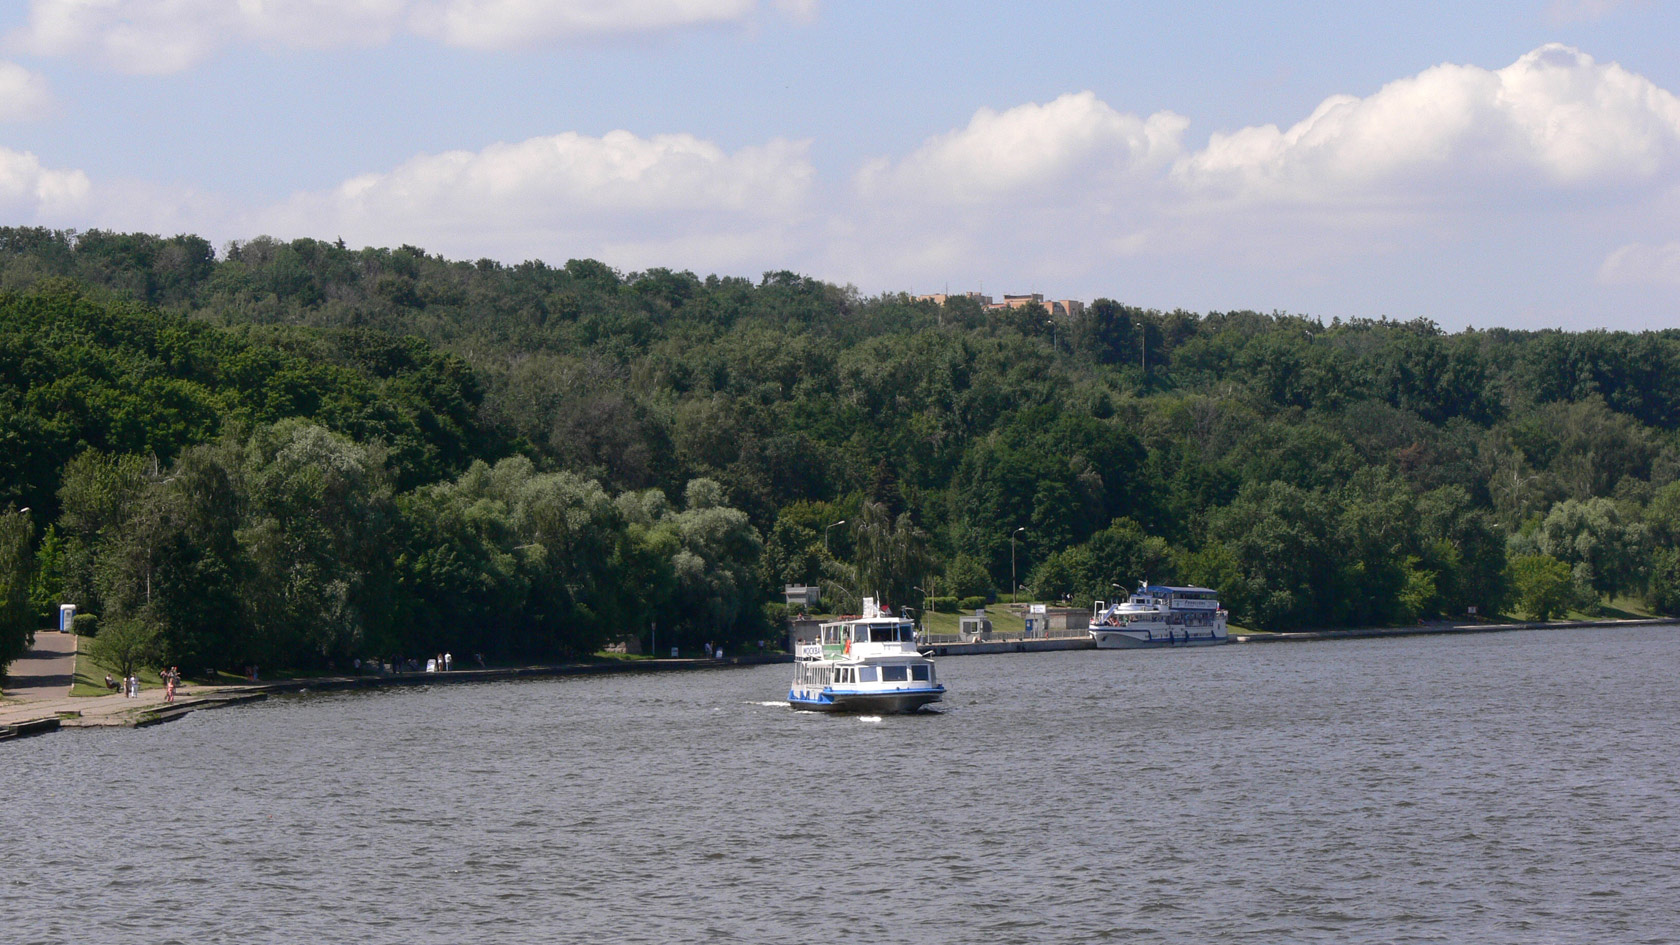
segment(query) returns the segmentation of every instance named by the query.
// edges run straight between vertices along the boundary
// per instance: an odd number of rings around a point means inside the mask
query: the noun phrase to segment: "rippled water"
[[[137,731],[66,732],[0,746],[5,818],[0,843],[0,941],[13,942],[1081,942],[1591,943],[1680,941],[1680,697],[1675,684],[1680,631],[1642,628],[1130,652],[1097,651],[943,659],[939,673],[952,692],[941,714],[873,719],[796,713],[783,706],[788,666],[285,697]]]

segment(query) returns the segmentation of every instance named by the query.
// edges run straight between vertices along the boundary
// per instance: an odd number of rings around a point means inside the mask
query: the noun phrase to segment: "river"
[[[938,671],[951,692],[938,715],[866,718],[797,713],[784,706],[789,666],[294,695],[138,730],[71,731],[0,745],[5,816],[0,843],[0,942],[326,943],[751,942],[1595,943],[1680,941],[1680,631],[1646,628],[1532,632],[1159,651],[1093,651],[944,658]]]

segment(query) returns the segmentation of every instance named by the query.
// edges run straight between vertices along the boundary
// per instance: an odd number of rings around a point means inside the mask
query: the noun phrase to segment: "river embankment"
[[[276,694],[401,687],[446,685],[571,676],[692,671],[792,661],[785,653],[709,659],[637,659],[427,672],[373,673],[284,679],[227,685],[181,687],[173,702],[166,702],[163,688],[143,690],[137,698],[112,695],[20,700],[0,704],[0,741],[68,728],[143,727],[171,721],[192,712],[260,701]]]
[[[1229,637],[1232,643],[1275,643],[1424,636],[1444,636],[1534,630],[1556,630],[1680,625],[1680,618],[1638,618],[1536,622],[1480,622],[1459,624],[1439,622],[1397,627],[1330,629],[1273,633],[1257,632],[1232,632]],[[1014,653],[1037,653],[1097,648],[1089,636],[1069,636],[1045,638],[1031,638],[1018,634],[993,634],[987,639],[970,642],[937,642],[920,646],[923,653],[936,657]]]
[[[68,728],[143,727],[171,721],[193,712],[259,701],[275,694],[398,687],[447,685],[570,676],[675,672],[757,665],[792,661],[788,654],[767,654],[716,659],[638,659],[428,672],[378,673],[285,679],[231,685],[182,687],[173,703],[165,702],[163,689],[148,689],[133,699],[117,695],[20,700],[0,704],[0,741]],[[1680,626],[1680,618],[1647,618],[1533,622],[1432,623],[1400,627],[1336,629],[1274,633],[1232,633],[1231,643],[1250,644],[1429,636],[1447,636],[1541,630]],[[923,651],[935,657],[1064,651],[1095,648],[1089,636],[1042,639],[1011,638],[1007,635],[985,641],[924,645]]]
[[[1372,628],[1331,629],[1274,633],[1231,633],[1232,643],[1266,643],[1421,636],[1442,636],[1534,630],[1554,630],[1608,628],[1629,628],[1680,625],[1680,618],[1635,618],[1564,621],[1495,623],[1481,622],[1460,624],[1446,623],[1426,623],[1413,626]]]

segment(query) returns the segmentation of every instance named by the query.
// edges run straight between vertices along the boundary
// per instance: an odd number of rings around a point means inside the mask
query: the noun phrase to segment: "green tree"
[[[1568,565],[1547,554],[1518,555],[1510,560],[1508,581],[1512,589],[1513,603],[1519,610],[1535,620],[1545,621],[1565,613],[1574,595],[1574,578]]]
[[[1267,631],[1326,625],[1336,612],[1335,590],[1338,585],[1338,550],[1333,536],[1334,514],[1323,495],[1279,482],[1246,485],[1234,502],[1211,518],[1212,537],[1225,547],[1233,565],[1234,580],[1219,590],[1236,619]]]
[[[1542,521],[1535,537],[1536,549],[1573,567],[1587,586],[1600,595],[1608,595],[1643,586],[1647,533],[1644,524],[1625,515],[1614,500],[1594,498],[1583,501],[1571,499],[1556,504]]]
[[[34,568],[34,555],[32,547],[34,525],[27,512],[13,508],[0,514],[0,679],[12,661],[25,654],[33,643],[37,620],[30,596],[30,589]]]
[[[102,623],[99,634],[92,641],[90,654],[95,661],[115,669],[124,678],[133,675],[142,667],[157,665],[157,631],[144,621],[136,619],[119,619]]]
[[[1650,565],[1650,577],[1646,598],[1648,604],[1655,612],[1666,615],[1680,615],[1680,550],[1669,547],[1662,547],[1653,552]]]

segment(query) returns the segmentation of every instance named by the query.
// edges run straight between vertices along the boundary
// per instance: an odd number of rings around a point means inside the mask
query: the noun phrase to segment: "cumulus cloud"
[[[583,36],[662,31],[675,28],[742,21],[755,10],[756,0],[527,0],[434,0],[413,3],[410,18],[414,31],[452,45],[480,49],[503,49]]]
[[[250,43],[296,48],[325,48],[382,44],[398,34],[411,33],[456,46],[479,49],[505,49],[594,36],[657,32],[703,25],[746,21],[758,9],[758,0],[170,0],[31,0],[28,22],[9,37],[10,44],[38,56],[85,55],[123,71],[144,74],[168,74],[186,69],[228,46]]]
[[[45,167],[34,154],[0,147],[0,213],[9,218],[49,223],[84,212],[92,188],[87,175],[79,170],[59,170]]]
[[[875,159],[858,173],[855,184],[863,195],[973,205],[1026,191],[1051,189],[1077,181],[1082,188],[1101,188],[1125,178],[1165,167],[1177,154],[1188,120],[1170,112],[1160,112],[1146,118],[1120,113],[1088,91],[1062,96],[1049,103],[1023,105],[1001,112],[982,107],[965,127],[936,137],[902,160]]]
[[[1270,124],[1212,136],[1206,148],[1180,161],[1173,176],[1193,194],[1242,202],[1431,198],[1466,187],[1566,188],[1615,187],[1647,181],[1674,167],[1680,154],[1680,99],[1616,64],[1600,64],[1578,50],[1555,44],[1541,47],[1496,72],[1470,66],[1442,65],[1390,84],[1369,97],[1335,96],[1324,101],[1309,117],[1284,131]]]
[[[686,133],[641,138],[623,130],[596,137],[570,133],[494,145],[476,152],[459,151],[419,156],[390,171],[359,176],[331,190],[301,194],[282,205],[257,213],[247,225],[282,236],[338,234],[361,243],[425,242],[428,247],[464,255],[539,256],[608,254],[605,248],[717,241],[719,245],[740,245],[771,238],[803,213],[814,171],[808,157],[809,143],[779,140],[730,152]]]
[[[1599,282],[1609,285],[1634,286],[1680,286],[1680,240],[1658,245],[1632,243],[1618,248],[1609,254],[1600,266],[1597,274]]]
[[[868,284],[898,278],[923,287],[969,284],[1008,273],[1030,273],[1044,286],[1099,272],[1143,273],[1196,260],[1207,271],[1333,283],[1363,266],[1459,248],[1451,257],[1509,252],[1582,262],[1566,252],[1595,252],[1585,234],[1622,209],[1649,205],[1680,185],[1680,99],[1642,76],[1561,45],[1546,45],[1497,70],[1447,63],[1395,81],[1368,95],[1332,95],[1292,126],[1258,125],[1210,135],[1200,147],[1187,139],[1189,121],[1168,111],[1142,117],[1087,92],[1002,110],[980,109],[965,126],[936,135],[905,155],[873,158],[853,177],[852,205],[833,216],[824,268]],[[1658,281],[1666,255],[1649,248],[1624,252],[1605,264],[1601,279]],[[1536,246],[1536,218],[1569,230]]]
[[[0,121],[18,121],[42,117],[51,109],[52,99],[48,84],[44,78],[14,63],[0,61]]]
[[[864,283],[897,277],[926,281],[930,272],[961,280],[1008,265],[1061,273],[1078,269],[1148,240],[1138,229],[1146,226],[1165,171],[1182,152],[1182,138],[1189,120],[1166,110],[1146,117],[1122,112],[1087,91],[1002,110],[980,108],[965,126],[930,138],[903,158],[879,157],[867,162],[852,178],[851,206],[831,224],[824,267]]]

